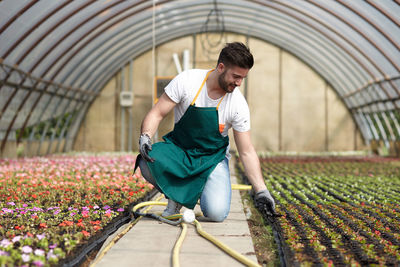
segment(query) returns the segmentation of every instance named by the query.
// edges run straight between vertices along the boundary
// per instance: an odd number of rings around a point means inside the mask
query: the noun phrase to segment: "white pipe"
[[[190,67],[190,56],[188,48],[187,50],[186,48],[183,52],[183,70],[188,70]]]
[[[180,63],[177,53],[173,53],[173,58],[178,74],[182,72],[181,64]]]

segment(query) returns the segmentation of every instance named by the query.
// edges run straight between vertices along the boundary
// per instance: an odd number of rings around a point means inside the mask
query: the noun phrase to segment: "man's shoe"
[[[162,217],[167,217],[175,214],[179,214],[182,207],[182,205],[170,199],[168,199],[168,204],[166,208],[162,214]]]

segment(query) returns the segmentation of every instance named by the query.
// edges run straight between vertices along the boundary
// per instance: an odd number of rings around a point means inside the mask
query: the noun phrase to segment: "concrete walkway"
[[[175,243],[179,236],[181,231],[181,227],[173,226],[148,218],[143,218],[125,235],[114,245],[96,265],[96,267],[122,266],[172,266],[172,253]],[[232,194],[231,209],[230,213],[227,219],[223,223],[207,222],[201,221],[201,217],[197,219],[201,222],[203,230],[212,235],[220,241],[255,262],[257,262],[251,237],[238,190],[233,190]],[[198,234],[194,225],[188,225],[188,231],[181,247],[179,259],[182,267],[188,266],[192,267],[201,266],[244,266],[239,262],[231,257],[217,247],[212,243],[202,237]],[[231,179],[232,183],[237,183],[235,172],[231,166]],[[150,212],[160,212],[166,207],[160,206],[155,206]],[[200,211],[198,204],[195,209],[196,213]],[[104,248],[109,241],[107,240],[102,248]],[[234,166],[233,161],[229,165]]]

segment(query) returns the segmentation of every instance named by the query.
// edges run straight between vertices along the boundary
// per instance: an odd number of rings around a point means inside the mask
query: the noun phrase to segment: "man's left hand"
[[[277,214],[275,210],[275,202],[269,191],[266,189],[261,191],[260,191],[255,194],[254,199],[256,208],[260,210],[261,212],[265,212],[268,216],[276,216]]]

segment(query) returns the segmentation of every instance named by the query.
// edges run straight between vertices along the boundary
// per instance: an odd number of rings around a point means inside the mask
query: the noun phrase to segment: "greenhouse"
[[[132,256],[138,266],[202,266],[370,266],[396,266],[400,264],[400,31],[400,1],[304,0],[85,0],[66,1],[36,0],[2,0],[0,7],[0,266],[106,266],[113,264],[132,266]],[[229,197],[206,204],[208,186],[221,165],[225,167]],[[223,219],[213,219],[211,210],[230,199]],[[173,217],[163,215],[173,204],[180,208]],[[219,240],[214,243],[202,234],[201,226]],[[199,234],[189,233],[184,242],[177,235],[196,228]],[[235,48],[235,57],[226,59],[221,54]],[[154,209],[147,213],[137,207],[147,204]],[[152,249],[159,242],[165,244],[165,248]],[[186,210],[195,216],[188,222]],[[182,242],[180,252],[175,251],[178,242]]]

